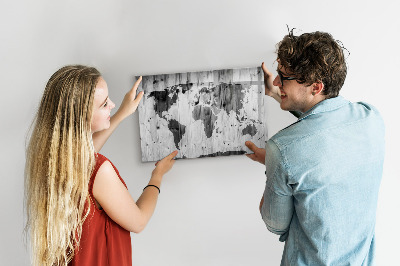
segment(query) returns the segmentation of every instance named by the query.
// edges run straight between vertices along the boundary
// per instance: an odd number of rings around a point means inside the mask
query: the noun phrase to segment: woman
[[[149,182],[136,202],[131,197],[115,166],[105,157],[98,153],[119,123],[135,111],[143,95],[141,91],[136,97],[136,91],[141,79],[137,80],[133,87],[126,95],[118,111],[110,119],[110,112],[115,106],[108,96],[107,84],[95,68],[77,65],[63,67],[52,75],[46,86],[35,121],[27,152],[25,187],[27,214],[27,229],[30,231],[33,265],[132,265],[130,232],[140,233],[148,222],[155,208],[163,175],[170,170],[174,163],[175,151],[157,163]]]

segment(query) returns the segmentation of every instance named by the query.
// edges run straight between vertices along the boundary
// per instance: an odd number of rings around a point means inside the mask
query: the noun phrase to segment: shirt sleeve
[[[266,171],[267,179],[264,194],[264,201],[261,207],[261,216],[269,231],[276,234],[281,235],[280,241],[285,241],[287,236],[286,232],[288,231],[294,210],[292,189],[288,182],[288,175],[287,166],[281,152],[273,141],[269,140],[266,145]]]

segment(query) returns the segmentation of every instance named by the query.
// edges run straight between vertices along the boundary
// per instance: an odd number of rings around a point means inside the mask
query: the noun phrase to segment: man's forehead
[[[284,66],[282,66],[278,61],[277,71],[281,72],[283,75],[295,75],[293,72],[289,71],[286,70]]]
[[[278,62],[277,71],[278,71],[284,74],[286,73],[286,71],[284,67],[279,63]]]
[[[284,69],[282,65],[281,66],[281,62],[280,59],[277,59],[276,61],[278,65],[277,66],[277,70],[284,71]]]

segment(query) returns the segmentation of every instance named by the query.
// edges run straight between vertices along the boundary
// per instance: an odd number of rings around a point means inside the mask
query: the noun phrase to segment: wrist
[[[148,184],[145,188],[144,186],[143,192],[146,188],[151,187],[153,187],[157,189],[160,195],[160,190],[159,186],[151,184]]]
[[[117,110],[115,114],[112,116],[113,122],[119,123],[123,121],[126,117],[120,110]]]
[[[150,183],[161,184],[161,182],[163,177],[162,173],[161,175],[158,171],[153,171],[149,183],[150,185]]]

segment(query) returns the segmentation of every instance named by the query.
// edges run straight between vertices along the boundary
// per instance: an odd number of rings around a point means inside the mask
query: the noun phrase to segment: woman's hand
[[[273,85],[274,77],[270,71],[268,70],[263,62],[261,66],[262,69],[264,73],[264,74],[265,94],[273,98],[279,102],[280,104],[281,100],[281,96],[279,87]]]
[[[116,113],[122,117],[122,119],[124,119],[135,112],[143,96],[144,92],[142,91],[138,94],[136,96],[136,92],[139,85],[142,79],[141,75],[139,78],[134,84],[131,90],[127,92],[121,104],[121,105]]]
[[[99,152],[109,137],[117,127],[120,123],[122,121],[128,116],[135,112],[143,95],[143,92],[140,92],[137,96],[136,93],[137,89],[143,77],[140,77],[135,83],[130,91],[126,94],[120,107],[116,113],[111,117],[110,124],[110,128],[97,132],[92,135],[93,143],[96,152]]]
[[[175,162],[174,158],[178,153],[178,151],[175,151],[173,152],[161,160],[155,163],[156,167],[153,171],[152,174],[154,176],[162,176],[165,174],[171,169]]]

